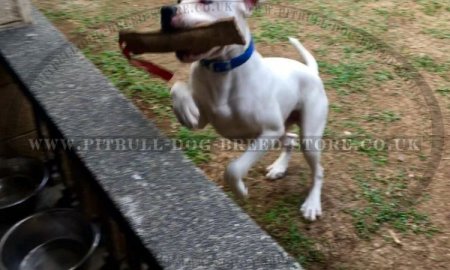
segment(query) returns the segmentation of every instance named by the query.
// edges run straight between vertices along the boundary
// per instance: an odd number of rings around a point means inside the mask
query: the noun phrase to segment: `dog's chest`
[[[257,109],[245,98],[237,98],[228,101],[224,104],[210,103],[202,104],[202,112],[204,113],[208,120],[218,133],[227,138],[232,139],[242,139],[255,138],[260,134],[261,130],[258,118],[256,113]]]

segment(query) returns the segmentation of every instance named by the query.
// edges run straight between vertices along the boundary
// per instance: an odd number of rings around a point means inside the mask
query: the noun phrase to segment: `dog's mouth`
[[[176,51],[176,57],[177,57],[179,61],[186,63],[191,63],[202,59],[207,53],[207,51],[202,51],[188,50],[185,50],[181,51]]]
[[[223,47],[216,47],[209,50],[202,50],[204,51],[198,50],[188,50],[178,51],[176,52],[176,56],[180,62],[186,63],[190,63],[198,61],[204,59],[209,59],[209,58],[217,56],[222,51]]]
[[[216,47],[207,50],[203,49],[198,49],[192,48],[192,49],[176,51],[175,53],[177,58],[180,62],[187,63],[192,63],[212,56],[218,53],[223,47]],[[174,30],[188,29],[190,27],[177,27],[179,28],[174,28]],[[192,27],[196,27],[206,24],[203,22],[195,25]]]

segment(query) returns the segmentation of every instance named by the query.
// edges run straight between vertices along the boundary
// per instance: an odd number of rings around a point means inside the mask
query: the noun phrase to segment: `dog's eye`
[[[200,3],[206,5],[212,4],[214,2],[211,0],[201,0]]]

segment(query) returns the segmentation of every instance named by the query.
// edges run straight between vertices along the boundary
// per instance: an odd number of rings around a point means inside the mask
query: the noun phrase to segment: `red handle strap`
[[[173,73],[148,61],[133,59],[132,57],[132,53],[127,46],[125,42],[121,41],[119,44],[121,50],[123,55],[127,58],[131,65],[141,68],[145,70],[149,73],[154,75],[166,81],[170,81],[174,75]]]

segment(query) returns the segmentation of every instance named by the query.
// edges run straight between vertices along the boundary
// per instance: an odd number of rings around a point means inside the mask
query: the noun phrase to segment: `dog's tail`
[[[299,40],[295,38],[289,37],[289,40],[292,45],[297,49],[305,61],[307,66],[316,74],[319,75],[319,71],[317,62],[312,54],[303,46]]]

